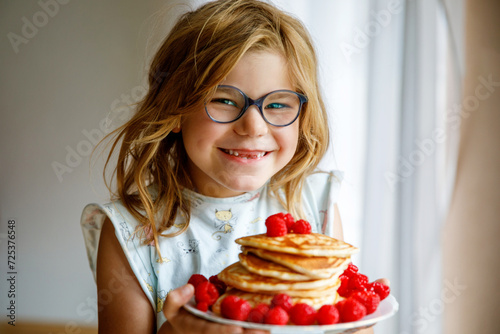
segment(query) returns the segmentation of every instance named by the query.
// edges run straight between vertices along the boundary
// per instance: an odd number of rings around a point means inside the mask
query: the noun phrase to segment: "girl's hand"
[[[376,282],[378,282],[387,286],[390,286],[390,282],[389,279],[385,278],[380,278],[382,279],[377,279]]]
[[[163,308],[163,312],[168,321],[159,330],[158,334],[174,333],[191,334],[198,333],[231,334],[241,333],[248,334],[264,334],[268,333],[267,331],[245,330],[242,327],[225,325],[212,322],[206,321],[193,315],[186,311],[183,307],[194,295],[194,287],[189,283],[170,292],[167,297]]]

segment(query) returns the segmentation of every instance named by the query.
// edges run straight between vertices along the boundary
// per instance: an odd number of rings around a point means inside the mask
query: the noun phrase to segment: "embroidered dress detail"
[[[154,245],[141,242],[139,234],[133,233],[141,226],[119,201],[103,205],[89,204],[84,208],[81,219],[81,224],[90,266],[95,278],[97,255],[100,234],[105,218],[109,217],[115,229],[115,234],[138,281],[156,313],[158,329],[166,320],[161,312],[168,292],[185,284],[193,273],[199,273],[209,277],[217,274],[231,264],[238,261],[239,247],[233,240],[241,237],[265,232],[265,218],[271,215],[285,210],[275,198],[269,195],[267,184],[259,190],[228,198],[212,198],[184,189],[183,194],[192,204],[191,221],[186,231],[177,237],[159,239],[159,245],[163,258],[162,262],[158,257]],[[333,228],[333,215],[331,211],[338,198],[340,183],[344,174],[337,172],[317,172],[307,177],[303,190],[303,207],[306,218],[311,224],[313,232],[331,235]],[[177,217],[173,228],[181,228],[185,225],[181,217]]]

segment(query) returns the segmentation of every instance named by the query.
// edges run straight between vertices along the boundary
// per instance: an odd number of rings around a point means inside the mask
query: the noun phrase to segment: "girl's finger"
[[[197,317],[188,312],[184,309],[181,309],[171,323],[172,327],[176,329],[178,333],[188,334],[195,333],[202,333],[225,334],[240,334],[245,333],[241,327],[225,325],[220,323],[210,322]]]
[[[211,333],[224,334],[243,333],[243,331],[240,327],[228,326],[209,322],[194,316],[182,308],[194,295],[194,288],[191,284],[187,284],[172,291],[168,294],[164,305],[163,312],[170,325],[180,333]]]
[[[387,286],[390,286],[390,282],[389,279],[385,278],[380,278],[382,279],[378,279],[375,281],[383,284]]]
[[[268,334],[271,332],[267,331],[251,329],[246,329],[244,332],[244,334]]]
[[[163,312],[166,318],[169,319],[174,318],[178,313],[180,308],[184,305],[193,297],[194,293],[194,288],[192,284],[187,284],[172,291],[168,294],[163,308]]]

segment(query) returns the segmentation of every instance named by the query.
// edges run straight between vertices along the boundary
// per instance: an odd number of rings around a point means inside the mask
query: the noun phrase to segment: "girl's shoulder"
[[[321,197],[320,198],[336,196],[340,187],[341,183],[343,179],[343,172],[337,170],[325,171],[320,170],[316,170],[306,178],[303,189],[303,193],[305,197],[312,196],[315,198]]]
[[[317,169],[306,178],[306,183],[313,184],[319,183],[320,184],[325,184],[326,186],[330,186],[333,184],[339,184],[343,181],[344,173],[338,170],[333,170],[327,171]]]
[[[91,203],[86,205],[83,210],[81,220],[81,226],[88,226],[91,228],[100,228],[105,218],[107,218],[111,221],[115,228],[126,227],[130,229],[134,229],[141,225],[139,221],[128,211],[121,201],[112,201],[104,204],[98,203]]]
[[[131,215],[120,201],[117,201],[104,204],[91,203],[84,207],[81,218],[81,226],[90,267],[94,275],[94,280],[96,276],[97,258],[100,237],[104,221],[108,218],[111,222],[115,230],[115,235],[121,246],[127,259],[139,282],[153,306],[156,306],[155,297],[152,293],[147,293],[152,291],[151,287],[156,285],[155,276],[151,274],[151,258],[152,250],[148,247],[143,247],[142,242],[137,233],[137,228],[141,226],[138,220]]]
[[[327,171],[320,171],[318,170],[307,177],[304,184],[302,192],[302,204],[305,216],[310,222],[314,232],[332,235],[334,221],[333,206],[339,201],[340,195],[340,187],[343,177],[343,173],[337,170]]]
[[[115,229],[117,236],[121,236],[123,240],[128,239],[140,225],[139,221],[135,219],[120,201],[115,201],[104,204],[92,203],[86,205],[83,210],[81,218],[81,226],[86,240],[96,241],[91,238],[87,239],[88,236],[94,235],[98,238],[104,222],[107,217],[110,220]]]

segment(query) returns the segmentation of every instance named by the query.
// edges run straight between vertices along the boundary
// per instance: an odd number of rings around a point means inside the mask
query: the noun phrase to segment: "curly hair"
[[[105,173],[113,153],[119,148],[118,160],[113,175],[116,179],[116,190],[114,194],[142,225],[142,234],[147,244],[154,241],[159,253],[158,240],[159,236],[171,237],[184,232],[190,221],[190,203],[181,195],[184,187],[193,188],[187,169],[187,157],[181,135],[173,130],[180,125],[182,116],[200,106],[248,51],[270,51],[282,55],[286,60],[290,79],[296,91],[305,94],[308,98],[299,119],[299,136],[297,149],[291,161],[270,179],[269,188],[286,210],[297,216],[303,216],[301,206],[301,191],[306,177],[312,173],[325,153],[329,142],[329,133],[326,113],[318,85],[317,72],[317,60],[310,36],[300,21],[270,4],[256,0],[220,0],[206,3],[199,8],[182,15],[163,42],[153,59],[149,71],[149,89],[130,120],[112,133],[114,140],[105,167]],[[185,218],[184,228],[174,233],[166,233],[173,225],[178,214]]]

